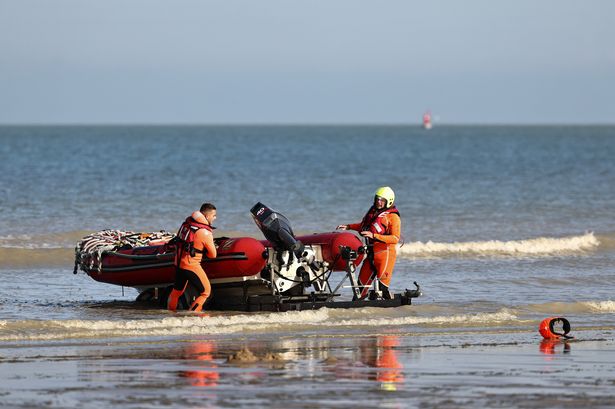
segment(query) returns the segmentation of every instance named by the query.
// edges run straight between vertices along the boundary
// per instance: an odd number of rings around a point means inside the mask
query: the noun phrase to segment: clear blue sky
[[[76,0],[0,0],[0,123],[417,123],[423,111],[430,108],[439,123],[615,123],[615,0],[526,0],[504,1],[482,0],[398,0],[376,1],[346,0],[300,1],[278,0],[212,1],[112,0],[98,1]]]

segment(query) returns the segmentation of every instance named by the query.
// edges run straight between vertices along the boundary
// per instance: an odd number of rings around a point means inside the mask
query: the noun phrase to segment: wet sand
[[[247,407],[313,408],[318,407],[455,408],[459,407],[572,408],[587,407],[598,408],[615,406],[615,343],[611,334],[585,332],[579,339],[566,342],[541,341],[537,334],[497,334],[481,340],[471,334],[458,336],[453,342],[442,342],[437,335],[415,337],[410,334],[288,337],[278,338],[251,336],[233,338],[81,341],[38,344],[3,344],[0,348],[0,399],[3,407],[15,408],[38,407],[88,408]]]

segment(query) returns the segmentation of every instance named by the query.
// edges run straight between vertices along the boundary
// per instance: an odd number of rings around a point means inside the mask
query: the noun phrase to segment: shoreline
[[[55,406],[69,407],[150,406],[150,397],[157,402],[156,407],[192,407],[200,405],[220,407],[338,407],[351,403],[356,407],[382,406],[435,408],[468,406],[541,408],[546,407],[605,407],[615,405],[615,396],[611,391],[615,378],[611,371],[615,361],[615,342],[610,332],[565,342],[544,342],[537,334],[499,335],[497,341],[461,342],[457,345],[421,345],[420,339],[410,334],[392,334],[356,336],[264,336],[256,337],[188,338],[86,343],[75,342],[51,345],[0,346],[0,394],[8,407]],[[251,354],[255,359],[241,359]],[[228,360],[232,354],[241,358]]]

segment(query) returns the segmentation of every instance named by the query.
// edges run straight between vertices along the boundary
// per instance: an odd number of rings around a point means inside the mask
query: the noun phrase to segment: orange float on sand
[[[568,339],[574,337],[566,335],[570,332],[571,327],[569,322],[566,318],[560,317],[550,317],[545,319],[540,323],[539,327],[539,331],[543,338],[548,339],[558,339],[562,338]]]

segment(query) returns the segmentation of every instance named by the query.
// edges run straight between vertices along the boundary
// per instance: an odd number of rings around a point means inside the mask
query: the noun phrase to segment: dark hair
[[[200,208],[200,212],[207,212],[212,210],[216,210],[216,208],[213,204],[209,203],[203,203]]]

